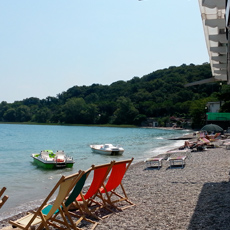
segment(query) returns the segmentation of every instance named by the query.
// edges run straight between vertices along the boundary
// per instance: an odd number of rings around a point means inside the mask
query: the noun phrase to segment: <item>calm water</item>
[[[120,128],[98,127],[67,126],[19,125],[9,124],[0,124],[0,188],[7,187],[6,194],[10,197],[0,211],[0,220],[18,213],[22,211],[26,211],[37,206],[43,198],[47,196],[53,186],[58,180],[62,174],[67,175],[77,172],[79,169],[85,170],[93,164],[98,164],[107,163],[114,159],[117,160],[127,159],[133,157],[135,162],[141,161],[149,157],[165,152],[173,147],[181,145],[184,141],[169,141],[168,138],[182,136],[190,131],[166,130],[143,128]],[[44,170],[35,166],[32,162],[31,153],[38,153],[43,149],[63,150],[69,155],[73,157],[76,163],[72,169]],[[104,144],[106,143],[119,144],[125,149],[124,156],[105,156],[98,154],[92,153],[89,144]]]

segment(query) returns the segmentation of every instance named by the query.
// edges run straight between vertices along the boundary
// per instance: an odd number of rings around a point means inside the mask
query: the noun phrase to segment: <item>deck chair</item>
[[[103,207],[103,204],[95,200],[95,198],[97,195],[99,191],[99,189],[102,185],[114,164],[114,161],[109,162],[111,163],[96,166],[92,165],[90,169],[86,171],[87,175],[88,175],[93,172],[93,178],[89,188],[85,194],[84,195],[81,191],[80,193],[75,199],[76,202],[73,202],[76,208],[88,215],[93,217],[97,219],[101,219],[95,213],[95,211]],[[110,209],[107,210],[111,211]]]
[[[206,138],[201,138],[199,139],[200,143],[201,143],[207,147],[210,148],[214,148],[214,145],[210,142],[211,141]]]
[[[80,209],[80,205],[79,207],[80,211],[79,209],[81,215],[75,213],[68,210],[73,202],[77,202],[75,200],[82,190],[89,173],[89,171],[86,172],[84,172],[81,177],[76,183],[74,186],[73,190],[70,193],[66,200],[62,205],[62,211],[63,211],[65,216],[68,218],[69,222],[69,229],[74,229],[76,230],[81,229],[77,227],[79,223],[83,220],[93,225],[91,229],[92,230],[96,227],[98,223],[89,219],[87,219],[84,215],[83,211]],[[59,217],[58,219],[58,215],[60,214],[59,210],[57,210],[56,213],[53,218],[49,222],[51,226],[57,227],[56,223],[60,225],[65,225],[65,222],[61,221]],[[78,218],[77,219],[77,221],[73,220],[72,217]]]
[[[0,198],[0,208],[3,206],[6,201],[7,201],[8,197],[6,194],[1,200]],[[3,187],[0,192],[0,197],[3,195],[6,189],[6,187]]]
[[[63,222],[66,228],[66,229],[70,229],[69,223],[66,219],[62,208],[64,204],[64,201],[67,196],[72,189],[75,184],[79,181],[84,172],[79,171],[79,172],[72,175],[66,177],[62,176],[60,179],[46,198],[41,205],[35,212],[29,213],[25,216],[17,220],[13,221],[10,220],[9,222],[13,227],[17,227],[21,229],[25,229],[26,230],[31,228],[31,226],[38,227],[35,229],[39,229],[39,230],[44,228],[48,230],[49,228],[50,230],[49,225],[52,225],[52,217],[58,212],[60,212],[63,219]],[[58,193],[52,205],[49,204],[53,197],[58,190]],[[57,229],[61,226],[56,225]]]
[[[220,137],[221,133],[217,133],[213,136],[211,136],[207,139],[210,140],[212,142],[219,140],[219,135]]]
[[[115,162],[112,168],[111,173],[106,184],[105,186],[105,184],[100,188],[98,196],[102,199],[103,203],[108,205],[108,204],[117,209],[122,210],[133,206],[136,205],[129,200],[124,188],[122,184],[122,180],[125,174],[132,162],[134,158],[129,159],[131,160],[127,160],[116,162]],[[115,203],[124,201],[129,204],[127,205],[122,206],[122,208],[118,208],[115,204]],[[123,194],[119,194],[119,193],[115,191],[118,187],[120,187]]]
[[[218,138],[221,134],[222,133],[217,133],[214,135],[214,139]]]

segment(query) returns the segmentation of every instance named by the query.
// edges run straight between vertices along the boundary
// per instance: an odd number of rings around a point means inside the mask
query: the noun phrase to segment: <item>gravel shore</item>
[[[121,212],[117,211],[109,217],[100,221],[96,229],[99,230],[111,229],[118,230],[136,229],[179,230],[214,229],[225,230],[230,229],[230,186],[229,179],[230,157],[230,151],[223,146],[216,148],[211,148],[205,151],[197,152],[191,152],[186,159],[186,164],[184,168],[179,167],[174,167],[170,168],[168,160],[163,160],[163,164],[160,169],[154,168],[147,168],[144,162],[131,165],[123,180],[123,184],[130,200],[137,205]],[[5,230],[10,228],[6,221],[0,221],[0,228]],[[217,141],[216,145],[221,145]]]

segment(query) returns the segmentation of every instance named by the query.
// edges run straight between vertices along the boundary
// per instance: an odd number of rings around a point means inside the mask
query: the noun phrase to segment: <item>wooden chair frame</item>
[[[0,200],[0,209],[2,207],[9,197],[6,195]],[[6,187],[3,187],[0,192],[0,197],[3,195],[6,189]]]
[[[75,183],[73,189],[70,193],[68,197],[66,198],[65,202],[62,203],[62,210],[67,217],[69,221],[68,229],[73,229],[77,230],[81,228],[77,227],[79,223],[83,220],[93,225],[91,229],[92,230],[96,227],[98,223],[87,218],[86,218],[81,206],[78,205],[78,210],[80,213],[80,215],[75,212],[71,211],[70,208],[74,201],[75,207],[77,203],[76,200],[76,198],[81,192],[87,178],[90,171],[90,169],[88,170],[82,174],[81,178]],[[64,222],[57,218],[59,212],[50,220],[52,221],[51,226],[52,224],[55,228],[56,227],[55,222],[62,225],[66,225],[65,222]],[[71,218],[77,218],[77,221],[76,221]],[[58,228],[61,229],[63,228]]]
[[[13,225],[11,226],[17,227],[21,229],[27,230],[31,228],[31,226],[38,226],[37,229],[42,229],[45,227],[46,230],[50,230],[49,225],[54,225],[53,220],[55,220],[56,219],[51,219],[59,212],[64,220],[61,223],[65,225],[67,229],[70,229],[71,227],[66,218],[62,207],[66,207],[62,205],[64,205],[64,201],[67,196],[74,186],[84,173],[84,172],[80,171],[79,172],[66,177],[62,176],[38,209],[34,212],[33,213],[29,213],[25,216],[19,219],[14,221],[10,220],[9,223]],[[59,190],[56,198],[52,205],[49,204],[50,200],[55,193],[58,189],[59,187]],[[59,225],[55,225],[56,228],[62,229]]]
[[[89,173],[94,173],[92,182],[86,193],[84,194],[81,192],[79,196],[76,199],[74,203],[75,207],[84,213],[97,219],[101,219],[95,213],[96,211],[104,206],[103,204],[95,200],[95,198],[99,192],[100,187],[102,186],[112,167],[115,162],[113,161],[107,164],[99,165],[96,166],[94,165],[93,164],[91,168],[86,171],[87,175],[91,174]],[[110,209],[107,210],[111,211]]]
[[[101,187],[97,196],[103,201],[104,205],[108,204],[113,207],[119,210],[123,210],[128,208],[134,206],[135,204],[129,200],[122,183],[122,180],[124,176],[131,164],[134,158],[129,159],[131,160],[127,160],[115,162],[112,168],[111,173],[105,186],[104,182],[102,186],[103,187]],[[114,204],[120,202],[121,202],[124,201],[128,203],[129,204],[120,208]],[[119,194],[116,190],[119,186],[120,187],[123,194]],[[114,200],[113,196],[114,197],[116,198]]]

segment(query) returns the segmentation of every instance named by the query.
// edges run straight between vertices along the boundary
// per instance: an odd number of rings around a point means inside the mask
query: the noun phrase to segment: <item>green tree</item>
[[[96,104],[91,104],[87,105],[85,110],[83,111],[82,116],[83,114],[82,121],[85,124],[94,124],[98,122],[99,118],[98,108]]]
[[[192,64],[188,65],[183,64],[179,67],[173,66],[150,73],[142,77],[134,77],[128,81],[118,81],[108,85],[93,84],[90,86],[74,86],[59,94],[55,97],[48,96],[44,99],[40,100],[39,98],[33,97],[11,103],[2,102],[0,105],[0,121],[24,121],[29,120],[37,122],[41,122],[82,123],[91,124],[95,123],[100,124],[108,123],[125,124],[138,124],[144,119],[148,117],[160,118],[170,116],[185,117],[189,119],[193,115],[194,124],[202,123],[199,115],[199,111],[192,102],[205,100],[214,101],[218,100],[223,101],[222,112],[229,112],[230,105],[229,86],[223,85],[220,92],[220,85],[214,82],[208,84],[198,85],[187,88],[183,87],[187,83],[202,80],[211,76],[211,69],[209,63],[205,63],[201,65],[196,65]]]
[[[220,91],[217,96],[219,101],[222,101],[221,112],[225,112],[229,113],[230,111],[230,85],[223,85]]]
[[[6,101],[2,101],[0,104],[0,121],[4,121],[4,116],[5,112],[9,109],[9,106]]]
[[[16,121],[21,122],[26,122],[31,120],[31,116],[30,109],[29,107],[25,105],[22,105],[16,108]]]
[[[10,108],[4,113],[3,117],[4,121],[9,122],[15,122],[16,118],[16,113],[15,109],[11,108]]]
[[[99,99],[98,95],[96,93],[92,93],[90,94],[85,97],[85,101],[88,103],[96,103]]]
[[[133,124],[134,122],[135,117],[139,114],[138,110],[135,108],[133,104],[129,98],[121,97],[119,99],[118,97],[117,104],[118,104],[117,109],[114,113],[115,117],[114,123],[117,124]]]
[[[31,105],[39,105],[40,103],[40,99],[35,97],[29,97],[31,98],[27,98],[22,101],[24,105],[30,106]]]
[[[51,118],[52,114],[51,110],[46,107],[42,107],[44,108],[39,109],[35,115],[34,114],[33,121],[40,123],[49,123]]]
[[[63,107],[63,111],[65,115],[65,122],[68,123],[78,124],[85,123],[85,116],[87,113],[87,106],[84,99],[82,98],[75,98],[75,97],[67,100],[67,101]]]
[[[190,111],[190,115],[192,118],[193,128],[199,128],[203,126],[205,124],[206,114],[205,108],[206,104],[209,100],[209,98],[205,98],[207,99],[202,99],[194,101],[191,104]]]

